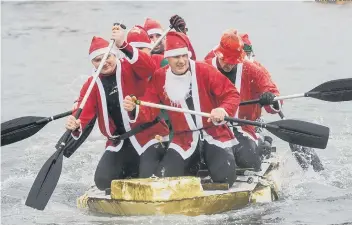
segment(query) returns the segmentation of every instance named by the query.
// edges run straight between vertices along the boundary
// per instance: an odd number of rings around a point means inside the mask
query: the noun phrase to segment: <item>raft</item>
[[[237,176],[236,181],[233,186],[229,188],[228,184],[218,183],[212,183],[209,177],[180,177],[160,178],[154,177],[142,179],[135,179],[113,180],[111,184],[111,188],[110,193],[98,190],[94,185],[83,195],[77,199],[77,207],[83,209],[88,209],[89,211],[111,215],[122,216],[155,215],[168,215],[173,214],[191,216],[205,215],[222,213],[227,211],[244,208],[250,204],[257,203],[266,203],[278,200],[279,196],[278,194],[280,186],[278,174],[279,164],[277,157],[271,154],[270,159],[265,159],[262,163],[262,170],[259,172],[255,172],[248,169],[239,169],[235,171],[243,174]]]

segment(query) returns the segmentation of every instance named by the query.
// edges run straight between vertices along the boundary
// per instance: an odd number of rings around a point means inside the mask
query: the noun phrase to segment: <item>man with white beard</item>
[[[235,169],[235,159],[231,148],[238,143],[230,129],[225,123],[224,116],[234,116],[238,108],[239,102],[239,94],[234,85],[215,68],[204,63],[191,60],[190,43],[186,35],[178,32],[169,32],[166,37],[166,43],[164,55],[169,61],[169,65],[157,70],[151,80],[145,94],[140,100],[203,112],[210,112],[211,117],[209,118],[176,112],[167,111],[169,117],[174,131],[174,137],[154,174],[159,177],[165,177],[182,176],[193,166],[200,161],[204,162],[207,166],[211,177],[214,182],[223,183],[228,183],[231,187],[236,178]],[[123,107],[128,111],[131,118],[140,121],[152,121],[159,113],[159,109],[140,106],[136,105],[131,96],[125,96]],[[156,156],[155,161],[160,161]]]

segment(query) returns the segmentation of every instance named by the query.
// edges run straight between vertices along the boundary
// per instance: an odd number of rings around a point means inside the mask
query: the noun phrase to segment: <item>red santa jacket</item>
[[[226,111],[227,115],[232,117],[235,115],[239,102],[239,93],[231,82],[216,69],[202,62],[196,62],[190,59],[191,85],[192,97],[195,111],[208,112],[209,114],[213,108],[222,108]],[[196,129],[205,128],[201,132],[203,133],[203,137],[208,143],[216,145],[223,148],[228,147],[232,147],[238,143],[229,127],[223,123],[217,124],[209,123],[206,117],[196,116],[196,125],[194,122],[191,115],[177,112],[168,111],[167,112],[173,128],[174,136],[169,148],[175,149],[185,159],[189,158],[195,150],[201,133]],[[170,67],[168,65],[156,71],[151,80],[145,95],[140,99],[148,102],[161,103],[165,105],[173,105],[168,97],[164,88],[166,76],[173,76]],[[160,113],[159,109],[142,106],[137,106],[135,118],[138,121],[151,121]],[[188,108],[185,100],[177,107]],[[193,132],[188,131],[193,130]]]
[[[161,68],[162,62],[164,59],[164,55],[158,54],[152,54],[151,57],[155,64],[156,68],[157,69]]]
[[[254,57],[250,57],[249,59],[248,57],[248,60],[252,62],[259,67],[260,67],[263,72],[267,74],[266,75],[271,79],[271,76],[268,70],[260,63],[256,60],[255,61]],[[260,118],[262,113],[262,107],[258,104],[256,104],[255,107],[253,105],[253,109],[254,117],[256,118]],[[275,83],[273,82],[272,82],[275,86],[277,90],[278,90],[278,89]],[[259,98],[260,97],[260,93],[259,95],[255,98]],[[279,102],[282,104],[282,101]],[[245,57],[247,58],[247,56]]]
[[[241,102],[256,99],[258,99],[262,93],[267,92],[271,92],[277,96],[280,94],[278,88],[272,81],[269,73],[264,72],[260,67],[246,59],[243,63],[237,65],[237,69],[235,86],[240,93]],[[253,105],[240,106],[238,113],[236,117],[240,118],[254,121],[260,117],[261,113],[261,109],[259,104],[251,104]],[[254,126],[248,125],[244,125],[238,128],[238,131],[251,138],[256,141],[257,139]],[[217,68],[217,57],[210,58],[215,55],[210,52],[206,57],[205,62]],[[273,114],[279,112],[271,106],[264,106],[265,110],[269,113]],[[282,104],[282,100],[280,103]]]
[[[133,49],[133,59],[124,58],[122,59],[117,59],[116,78],[119,98],[119,102],[125,130],[128,131],[142,124],[141,122],[130,121],[128,114],[123,108],[123,100],[125,96],[133,94],[138,97],[143,95],[148,81],[148,77],[155,71],[155,66],[150,56],[134,48]],[[81,121],[81,127],[79,132],[73,132],[73,138],[79,138],[80,132],[97,113],[98,116],[98,122],[101,133],[108,138],[112,138],[116,127],[112,119],[108,114],[107,104],[103,85],[99,77],[98,77],[96,81],[79,118]],[[130,137],[130,141],[138,153],[142,154],[150,145],[160,142],[154,138],[157,134],[163,137],[163,141],[167,141],[169,132],[166,122],[162,121],[153,126],[135,135]],[[80,96],[78,100],[78,105],[80,104],[88,88],[93,77],[89,77],[81,89]],[[111,140],[108,140],[106,144],[106,150],[114,151],[116,152],[120,150],[123,144],[123,141],[115,146]]]

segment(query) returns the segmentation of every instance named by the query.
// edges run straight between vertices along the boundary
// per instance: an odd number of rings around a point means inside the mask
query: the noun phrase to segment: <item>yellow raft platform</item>
[[[278,199],[279,179],[277,172],[279,165],[274,157],[267,160],[262,163],[262,171],[256,173],[248,171],[237,177],[235,184],[231,188],[224,184],[208,183],[198,177],[149,178],[143,179],[136,179],[114,180],[111,185],[111,192],[108,196],[104,191],[100,191],[94,186],[83,195],[77,199],[77,204],[78,208],[88,208],[90,211],[112,215],[128,216],[145,215],[159,215],[178,214],[190,216],[194,216],[220,213],[245,207],[251,203],[259,203],[271,202]]]

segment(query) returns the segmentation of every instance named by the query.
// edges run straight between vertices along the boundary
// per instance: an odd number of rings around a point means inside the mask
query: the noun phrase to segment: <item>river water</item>
[[[351,77],[352,28],[352,4],[340,5],[330,5],[311,2],[86,2],[2,2],[1,20],[1,107],[1,122],[14,118],[27,115],[40,116],[49,116],[69,110],[83,83],[92,69],[88,57],[88,51],[92,35],[99,35],[109,39],[112,22],[122,22],[129,27],[136,24],[143,24],[146,17],[158,19],[166,27],[170,16],[177,13],[185,18],[189,28],[189,35],[199,60],[218,43],[222,31],[231,27],[249,33],[258,60],[268,68],[283,95],[305,92],[323,82],[334,79]],[[71,158],[64,161],[62,174],[57,187],[45,211],[37,211],[24,205],[27,194],[40,168],[53,152],[55,144],[64,131],[64,120],[53,121],[32,137],[1,149],[1,216],[2,224],[147,224],[344,224],[352,224],[352,102],[332,103],[307,98],[285,101],[284,111],[287,117],[319,123],[331,127],[331,136],[326,150],[317,150],[326,169],[318,174],[313,171],[302,172],[290,153],[287,143],[275,139],[282,162],[281,172],[282,182],[281,200],[272,204],[249,206],[245,209],[217,215],[193,217],[177,216],[153,217],[105,217],[76,209],[76,200],[93,182],[93,174],[98,161],[103,152],[104,141],[96,128],[89,138]],[[278,120],[278,116],[264,115],[268,121]]]

